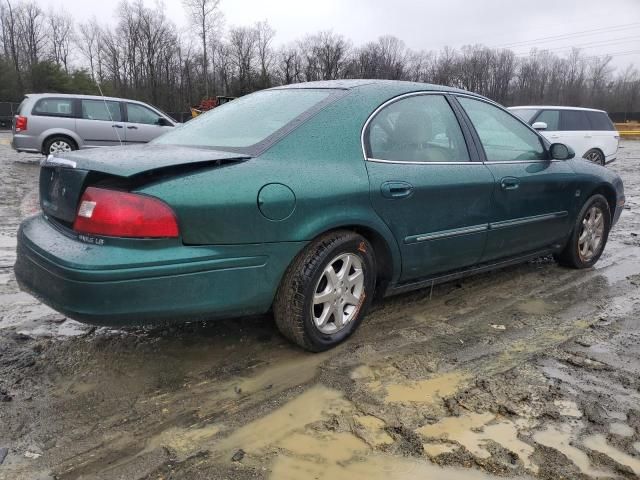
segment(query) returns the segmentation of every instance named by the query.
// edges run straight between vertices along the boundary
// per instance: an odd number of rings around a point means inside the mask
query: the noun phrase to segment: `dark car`
[[[54,308],[77,320],[102,325],[149,324],[272,312],[282,333],[301,346],[312,351],[326,350],[347,338],[357,328],[374,296],[395,294],[553,253],[561,264],[581,269],[594,265],[602,254],[610,228],[619,219],[625,200],[621,178],[605,168],[574,157],[564,144],[551,144],[525,123],[489,99],[465,91],[418,83],[362,80],[310,83],[275,88],[249,95],[212,110],[147,145],[52,155],[41,168],[40,187],[42,213],[24,221],[19,232],[16,274],[21,286]]]

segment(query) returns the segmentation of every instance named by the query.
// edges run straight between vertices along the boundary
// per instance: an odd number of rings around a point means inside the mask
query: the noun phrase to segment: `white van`
[[[620,136],[606,112],[601,110],[575,107],[551,106],[518,106],[509,108],[509,110],[536,129],[552,143],[563,143],[572,147],[575,151],[577,157],[581,157],[602,165],[612,162],[616,159]]]

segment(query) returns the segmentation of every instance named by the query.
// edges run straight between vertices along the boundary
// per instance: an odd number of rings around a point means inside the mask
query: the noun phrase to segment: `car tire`
[[[273,308],[274,316],[278,328],[285,337],[308,351],[319,352],[332,348],[347,339],[356,329],[364,317],[374,295],[376,273],[375,258],[372,246],[365,238],[351,231],[341,230],[328,233],[320,237],[305,248],[295,259],[287,270],[276,295]]]
[[[62,153],[72,151],[78,149],[77,145],[73,140],[68,137],[62,136],[54,136],[47,139],[43,147],[43,153],[47,156],[54,153]]]
[[[611,213],[609,205],[605,197],[597,193],[589,198],[580,211],[568,242],[563,251],[555,256],[559,264],[570,268],[581,269],[592,267],[599,259],[606,245],[611,225]],[[596,242],[597,246],[592,243],[587,245],[591,242]],[[602,222],[600,228],[598,222]]]
[[[591,149],[585,153],[583,158],[584,158],[596,164],[604,166],[605,164],[605,158],[603,154],[600,150],[596,149]]]

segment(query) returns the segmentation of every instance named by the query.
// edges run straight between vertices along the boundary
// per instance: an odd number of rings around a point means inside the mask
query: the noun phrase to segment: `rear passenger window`
[[[440,95],[416,95],[396,101],[383,109],[373,118],[368,129],[368,157],[375,159],[415,162],[465,162],[470,160],[463,134],[456,118],[446,99]]]
[[[590,123],[592,130],[601,131],[611,131],[615,129],[611,121],[606,113],[602,112],[592,112],[590,111],[586,113]]]
[[[121,117],[120,106],[118,102],[101,100],[82,100],[82,118],[90,120],[113,121],[121,121]]]
[[[547,130],[551,131],[555,131],[559,130],[560,116],[560,112],[557,110],[545,110],[540,113],[540,115],[536,118],[535,122],[543,122],[547,124]]]
[[[561,119],[560,130],[567,131],[580,131],[591,130],[591,126],[589,122],[585,111],[577,110],[561,110]]]
[[[73,117],[73,99],[49,98],[44,98],[37,101],[32,111],[32,115],[51,116],[60,116]]]

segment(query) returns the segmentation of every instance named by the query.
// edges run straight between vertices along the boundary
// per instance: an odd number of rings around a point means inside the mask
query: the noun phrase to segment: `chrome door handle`
[[[520,180],[514,177],[503,177],[500,184],[503,190],[514,190],[518,188],[519,188]]]
[[[384,182],[381,186],[381,192],[382,196],[386,198],[397,199],[406,198],[410,196],[413,192],[413,186],[407,182],[399,181],[390,181],[388,182]]]

